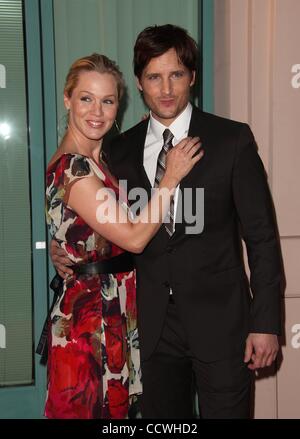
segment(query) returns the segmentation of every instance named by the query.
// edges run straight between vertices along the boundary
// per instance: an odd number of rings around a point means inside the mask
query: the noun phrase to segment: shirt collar
[[[192,106],[190,102],[189,102],[184,110],[172,123],[168,128],[153,117],[151,110],[150,113],[150,118],[149,129],[157,139],[161,141],[164,130],[167,128],[171,131],[174,136],[175,140],[180,140],[185,134],[188,131],[192,112]]]

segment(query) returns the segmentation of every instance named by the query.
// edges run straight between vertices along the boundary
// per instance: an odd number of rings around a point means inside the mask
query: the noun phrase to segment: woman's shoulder
[[[54,155],[48,164],[47,169],[47,173],[48,171],[53,172],[58,167],[69,167],[70,165],[75,163],[80,165],[87,166],[87,165],[89,158],[85,156],[78,153],[64,152],[57,156]]]
[[[87,177],[94,176],[94,171],[91,165],[89,158],[80,154],[67,152],[62,154],[51,162],[50,163],[47,169],[46,176],[46,185],[47,189],[51,189],[52,195],[55,186],[56,190],[61,190],[61,188],[65,188],[77,180]]]
[[[91,165],[91,159],[83,155],[77,153],[65,152],[58,157],[51,160],[47,168],[47,174],[54,174],[58,173],[60,174],[65,173],[69,176],[78,177],[89,175],[93,173]]]

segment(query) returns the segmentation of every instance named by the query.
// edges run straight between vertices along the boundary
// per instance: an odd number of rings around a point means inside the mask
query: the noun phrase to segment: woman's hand
[[[200,137],[187,137],[180,142],[169,151],[166,158],[166,170],[164,176],[169,179],[174,180],[176,187],[182,179],[187,175],[198,161],[203,157],[204,151],[200,150],[201,146]]]
[[[72,275],[73,273],[72,269],[70,267],[73,263],[67,256],[67,254],[64,249],[61,248],[59,244],[56,240],[52,239],[50,243],[50,255],[52,262],[56,269],[58,273],[62,278],[66,278],[68,274]]]

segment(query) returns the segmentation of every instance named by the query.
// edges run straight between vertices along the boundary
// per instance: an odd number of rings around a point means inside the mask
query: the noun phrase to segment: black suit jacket
[[[140,255],[136,255],[138,320],[140,335],[142,359],[148,358],[154,350],[161,332],[168,302],[169,288],[172,288],[180,318],[185,329],[191,349],[202,360],[211,361],[227,357],[243,350],[248,332],[271,333],[280,333],[280,303],[282,274],[280,252],[271,198],[263,165],[258,155],[254,138],[248,125],[218,117],[201,111],[194,106],[190,123],[189,136],[200,136],[205,154],[181,183],[180,188],[204,188],[204,230],[197,234],[186,234],[186,223],[177,224],[175,233],[170,239],[163,226]],[[148,121],[145,120],[116,138],[105,151],[112,172],[117,178],[128,180],[128,190],[134,187],[144,187],[150,195],[151,187],[143,165],[143,153]],[[252,296],[244,269],[241,242],[242,237],[246,243],[251,274],[250,281]]]

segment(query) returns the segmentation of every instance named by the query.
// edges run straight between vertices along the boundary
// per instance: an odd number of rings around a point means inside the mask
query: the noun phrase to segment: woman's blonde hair
[[[65,96],[71,97],[72,93],[78,82],[80,73],[87,71],[95,71],[102,74],[106,73],[110,74],[114,76],[117,84],[118,96],[119,101],[124,93],[125,83],[121,72],[117,64],[113,61],[104,55],[96,53],[92,54],[81,58],[76,60],[71,66],[67,75],[64,90]]]

